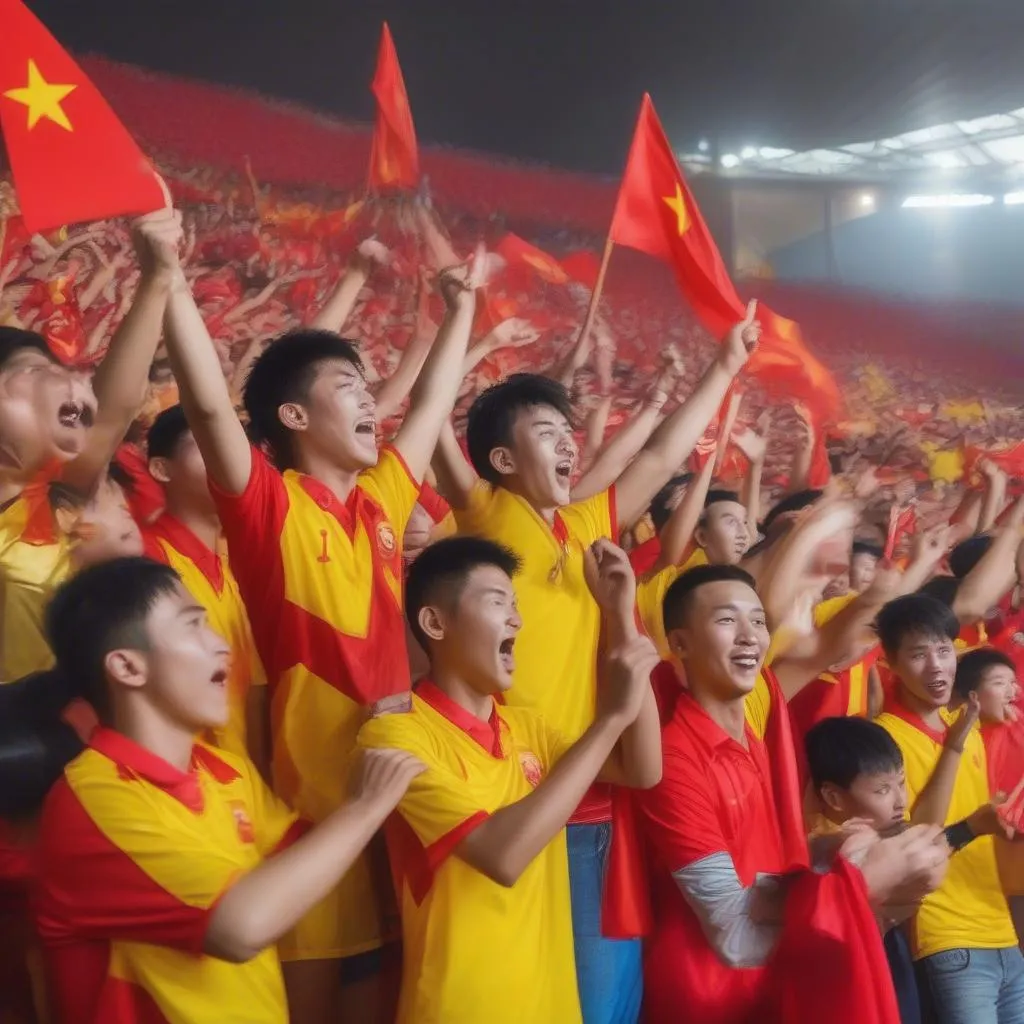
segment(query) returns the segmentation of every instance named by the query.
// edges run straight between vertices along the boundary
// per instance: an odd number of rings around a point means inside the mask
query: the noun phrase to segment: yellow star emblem
[[[74,84],[62,84],[48,83],[41,74],[34,60],[28,59],[28,86],[8,90],[2,95],[28,107],[28,129],[32,129],[43,117],[47,118],[68,131],[73,131],[72,126],[60,104],[62,100],[78,87]]]
[[[690,225],[690,220],[680,185],[677,181],[675,185],[675,196],[661,196],[663,202],[675,213],[677,220],[677,229],[681,238],[688,229]]]

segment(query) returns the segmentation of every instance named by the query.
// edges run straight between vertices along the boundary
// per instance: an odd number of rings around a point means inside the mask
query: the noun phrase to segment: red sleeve
[[[424,481],[420,486],[418,502],[427,513],[435,524],[440,524],[451,511],[451,506],[434,488]]]
[[[284,593],[280,553],[280,537],[289,506],[288,494],[282,476],[269,462],[263,453],[254,447],[251,451],[251,473],[245,489],[240,495],[232,495],[218,488],[214,481],[209,481],[210,491],[215,503],[227,544],[231,569],[238,581],[247,605],[254,630],[263,622],[260,608],[248,606],[263,594],[269,600]],[[281,609],[278,601],[273,614]]]
[[[695,753],[680,743],[669,742],[664,746],[662,781],[652,789],[636,793],[642,812],[644,827],[654,850],[663,864],[672,872],[715,853],[732,851],[722,832],[706,770]],[[663,739],[668,740],[674,726],[670,723],[665,729]]]
[[[200,954],[215,901],[205,908],[186,904],[151,879],[134,860],[114,845],[93,822],[65,780],[57,782],[47,799],[41,820],[38,853],[39,890],[36,908],[36,921],[41,939],[48,945],[90,941],[117,940],[144,942]]]

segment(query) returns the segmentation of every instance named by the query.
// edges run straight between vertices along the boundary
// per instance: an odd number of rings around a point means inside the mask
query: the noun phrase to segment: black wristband
[[[947,827],[944,831],[944,835],[948,844],[953,852],[957,852],[965,847],[976,838],[967,820],[965,819]]]

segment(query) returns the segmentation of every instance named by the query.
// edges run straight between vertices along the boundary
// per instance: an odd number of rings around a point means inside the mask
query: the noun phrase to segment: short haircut
[[[712,489],[707,492],[700,518],[701,522],[705,521],[708,509],[715,504],[728,502],[739,503],[740,501],[738,494],[729,490],[719,489]]]
[[[121,557],[85,568],[58,589],[46,611],[46,634],[60,671],[72,687],[74,694],[87,700],[102,719],[109,716],[110,704],[104,661],[107,654],[120,647],[146,651],[150,645],[145,625],[150,610],[161,596],[171,593],[180,581],[177,573],[168,566],[143,557]]]
[[[776,504],[767,514],[761,526],[760,532],[766,535],[776,520],[782,515],[803,510],[818,501],[822,496],[824,491],[816,489],[808,489],[789,495]]]
[[[954,684],[954,692],[965,701],[971,692],[977,690],[986,671],[995,666],[1004,666],[1016,673],[1015,663],[1008,655],[992,647],[983,647],[965,654],[959,659]]]
[[[851,552],[851,557],[861,554],[868,555],[879,561],[884,555],[884,551],[881,546],[867,541],[856,540],[852,543]]]
[[[821,720],[806,733],[805,744],[808,766],[815,790],[819,792],[824,783],[830,783],[848,790],[858,776],[901,770],[904,762],[899,746],[882,726],[869,720],[857,717],[834,717]]]
[[[960,628],[957,618],[949,607],[933,596],[919,592],[897,598],[884,606],[878,614],[876,626],[882,649],[890,659],[897,653],[905,637],[918,635],[930,638],[955,640],[958,635]]]
[[[562,384],[542,375],[518,372],[487,388],[477,396],[470,407],[467,417],[467,447],[470,460],[478,475],[492,484],[500,484],[501,476],[491,463],[490,456],[495,448],[511,446],[514,426],[519,413],[542,406],[551,406],[573,424],[573,412],[568,393]]]
[[[427,650],[428,639],[419,625],[418,616],[423,607],[436,603],[443,603],[450,607],[457,603],[470,574],[479,567],[495,566],[511,578],[520,570],[520,559],[506,548],[491,541],[471,536],[456,536],[443,539],[429,546],[413,561],[408,569],[405,586],[405,601],[407,620],[414,637]]]
[[[953,576],[937,576],[929,580],[920,588],[919,593],[933,598],[949,608],[952,608],[962,581]]]
[[[182,405],[176,404],[161,411],[154,420],[147,434],[147,453],[149,458],[173,458],[181,440],[190,430]]]
[[[0,326],[0,370],[4,367],[10,358],[20,351],[27,349],[39,352],[55,363],[59,362],[42,335],[35,332],[9,326]]]
[[[334,360],[347,362],[363,373],[363,364],[355,344],[330,331],[304,328],[288,332],[271,342],[254,363],[245,383],[243,403],[249,418],[249,433],[255,444],[267,446],[277,468],[288,469],[294,461],[292,432],[281,421],[278,414],[280,406],[290,402],[305,403],[322,363]]]
[[[956,578],[963,579],[974,568],[991,547],[992,541],[991,536],[984,535],[969,538],[956,545],[949,554],[948,562],[951,571]]]
[[[62,774],[66,765],[82,751],[84,745],[73,727],[63,720],[62,712],[72,699],[64,678],[56,671],[40,672],[0,687],[0,820],[13,821],[32,818],[37,815],[49,790]]]
[[[673,477],[651,500],[649,511],[656,532],[660,533],[671,517],[673,510],[672,503],[676,490],[689,484],[693,476],[691,472]]]
[[[696,591],[703,586],[720,581],[737,581],[747,585],[756,592],[756,584],[754,578],[747,572],[737,566],[706,564],[694,567],[682,573],[669,587],[664,599],[662,609],[663,623],[666,633],[682,626],[691,608]]]

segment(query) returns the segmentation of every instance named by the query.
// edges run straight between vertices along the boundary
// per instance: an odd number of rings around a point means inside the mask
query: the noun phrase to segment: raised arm
[[[719,408],[732,381],[742,369],[760,339],[760,324],[755,320],[756,303],[751,301],[744,319],[730,330],[715,360],[696,389],[683,404],[658,427],[647,444],[624,471],[616,483],[616,499],[619,518],[623,523],[635,522],[647,507],[654,495],[680,467],[691,452]]]
[[[239,495],[244,492],[251,474],[252,456],[249,441],[237,416],[217,352],[195,303],[184,275],[179,272],[174,278],[165,320],[169,361],[179,387],[180,399],[209,475],[218,487],[230,494]]]
[[[468,507],[470,495],[479,478],[460,447],[453,425],[450,419],[443,424],[432,462],[432,468],[437,478],[437,489],[444,497],[453,509],[464,509]]]
[[[415,327],[394,371],[380,386],[375,395],[377,420],[382,422],[397,412],[410,392],[424,364],[436,332],[429,318],[428,307],[429,285],[421,276],[417,297],[417,318]]]
[[[390,258],[388,251],[382,244],[373,239],[367,239],[360,244],[351,256],[346,272],[319,312],[310,323],[311,327],[341,333],[355,305],[359,294],[375,266],[385,264]]]
[[[698,475],[691,480],[680,503],[672,512],[660,535],[660,552],[653,572],[673,565],[682,565],[693,542],[694,535],[702,514],[713,476],[715,460],[711,453]]]
[[[984,533],[992,528],[1005,504],[1008,482],[1006,474],[990,460],[986,459],[981,461],[978,468],[985,480],[985,493],[980,512],[977,532]]]
[[[447,305],[447,312],[425,362],[411,391],[410,406],[393,443],[415,478],[421,480],[429,467],[442,429],[452,412],[462,380],[461,367],[466,353],[474,316],[476,289],[481,285],[486,256],[481,245],[477,251],[472,267],[468,271],[457,269],[444,273],[439,280],[439,287]]]
[[[1006,525],[1000,529],[989,548],[976,565],[964,578],[959,587],[953,602],[953,611],[964,626],[981,620],[1014,586],[1017,581],[1017,555],[1024,536],[1024,498],[1020,498],[1016,503]]]
[[[600,453],[572,490],[572,501],[579,501],[604,491],[614,483],[648,440],[660,420],[663,408],[668,399],[667,369],[659,377],[638,413],[617,431],[607,445],[599,449]],[[625,528],[631,526],[636,520],[620,520],[620,525]]]
[[[733,441],[749,461],[749,469],[743,480],[741,500],[746,509],[748,525],[752,539],[756,539],[760,513],[761,486],[767,451],[767,421],[763,431],[748,430],[736,437]]]
[[[401,799],[413,778],[424,770],[423,764],[407,752],[383,749],[363,752],[356,797],[342,805],[312,831],[279,854],[274,855],[235,882],[217,901],[205,936],[204,953],[232,962],[245,962],[275,943],[337,884]]]
[[[526,868],[566,824],[593,781],[602,773],[607,780],[642,786],[654,785],[660,776],[660,734],[649,679],[659,659],[649,640],[634,634],[634,639],[621,644],[609,653],[597,717],[588,730],[565,753],[531,794],[491,815],[455,848],[455,854],[500,885],[513,886]],[[617,743],[632,726],[638,728],[619,757],[612,756]]]
[[[141,279],[130,310],[121,322],[93,379],[98,406],[97,416],[84,450],[62,473],[63,481],[77,491],[88,493],[104,475],[108,464],[145,399],[149,369],[160,341],[163,318],[170,287],[178,268],[177,248],[181,237],[180,217],[174,211],[164,210],[138,219],[134,228],[135,245],[141,266]]]

